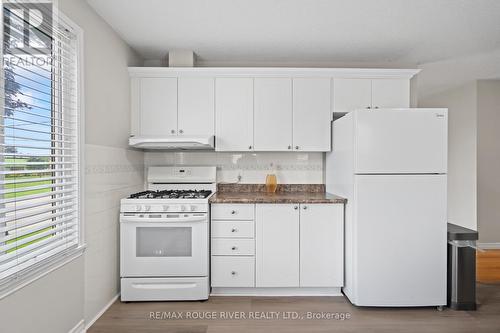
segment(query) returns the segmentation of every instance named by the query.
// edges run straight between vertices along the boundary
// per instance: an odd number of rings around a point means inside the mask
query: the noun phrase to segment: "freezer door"
[[[356,175],[355,198],[354,254],[355,258],[355,299],[350,301],[360,306],[437,306],[446,304],[447,226],[446,175]]]
[[[418,173],[447,173],[447,109],[381,109],[372,111],[362,110],[355,112],[355,174],[381,174]]]

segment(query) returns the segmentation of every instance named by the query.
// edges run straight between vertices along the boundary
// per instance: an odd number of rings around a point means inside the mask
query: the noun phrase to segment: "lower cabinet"
[[[249,257],[243,256],[239,257],[221,256],[212,256],[211,283],[211,287],[255,287],[255,282],[254,278],[255,274],[255,260],[253,256]]]
[[[234,255],[249,256],[253,256],[255,252],[255,244],[254,239],[212,239],[212,255],[226,255],[230,256]]]
[[[215,204],[211,206],[211,286],[225,288],[242,288],[255,287],[255,233],[254,216],[255,204]]]
[[[256,287],[299,287],[299,205],[287,204],[256,204]]]
[[[260,291],[275,288],[317,288],[339,288],[343,286],[344,238],[344,204],[271,204],[223,205],[213,204],[211,227],[211,286],[218,288],[259,288]],[[237,214],[218,214],[222,208],[232,211],[245,209],[248,213],[244,216],[249,220],[236,220],[231,217]]]
[[[344,210],[344,206],[339,204],[309,204],[300,206],[300,287],[322,287],[343,286],[344,230],[343,216]]]

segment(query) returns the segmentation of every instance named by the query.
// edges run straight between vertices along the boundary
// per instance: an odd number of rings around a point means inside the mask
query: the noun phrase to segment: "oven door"
[[[121,265],[120,269],[121,277],[162,277],[175,276],[179,277],[198,276],[208,276],[208,217],[206,213],[178,214],[132,214],[122,213],[120,220],[120,248],[121,256],[120,261]]]

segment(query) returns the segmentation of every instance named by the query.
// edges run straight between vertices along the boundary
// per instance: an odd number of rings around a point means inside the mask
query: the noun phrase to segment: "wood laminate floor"
[[[500,250],[494,249],[496,250],[487,250],[483,252],[477,251],[476,263],[477,271],[477,280],[481,282],[489,283],[494,282],[500,282]]]
[[[451,333],[500,332],[500,284],[478,284],[477,290],[478,310],[467,312],[446,309],[440,312],[433,308],[412,308],[408,309],[394,308],[359,308],[352,306],[344,297],[211,297],[207,302],[157,302],[127,303],[115,302],[94,324],[87,332],[92,333],[105,333],[160,332],[164,333],[233,332],[257,333],[264,332],[280,333],[291,332],[305,332],[309,333],[324,332],[428,332]],[[307,316],[307,312],[340,314],[349,315],[349,319],[340,320],[332,319],[284,319],[284,312],[296,313],[300,316]],[[271,319],[225,319],[220,317],[224,313],[230,314],[239,312],[248,318],[252,313],[254,317],[265,315],[272,316],[275,311],[280,318]],[[208,313],[214,314],[217,319],[194,319],[185,317],[201,315]],[[166,319],[165,314],[183,317],[178,319]],[[151,312],[155,313],[158,319],[150,319]]]

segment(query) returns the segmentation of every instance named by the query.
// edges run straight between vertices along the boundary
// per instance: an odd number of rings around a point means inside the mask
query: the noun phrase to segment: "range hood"
[[[171,136],[135,136],[129,138],[129,146],[142,149],[176,150],[197,150],[205,149],[203,150],[214,149],[214,136],[196,136],[180,135],[182,136],[173,135]]]

